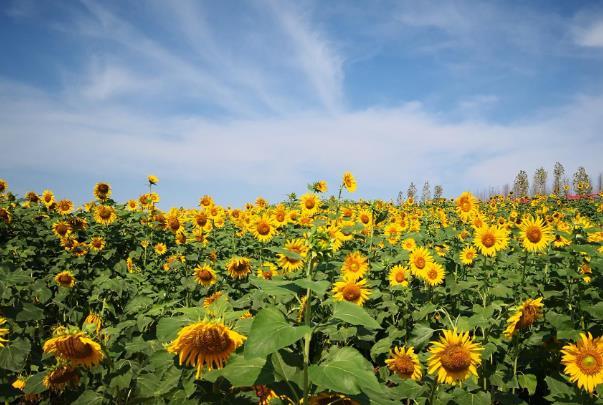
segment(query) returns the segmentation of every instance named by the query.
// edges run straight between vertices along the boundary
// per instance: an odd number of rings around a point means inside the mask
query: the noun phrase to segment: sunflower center
[[[267,222],[262,222],[257,225],[257,231],[260,235],[264,236],[269,234],[271,229],[269,224],[265,223]]]
[[[458,345],[454,345],[446,349],[442,354],[440,360],[443,367],[448,371],[455,372],[459,372],[467,370],[471,363],[471,358],[470,354],[467,349],[463,347]]]
[[[207,354],[221,354],[227,350],[232,342],[226,331],[221,330],[215,327],[209,327],[202,330],[197,333],[194,338],[194,343],[199,349],[201,351]]]
[[[313,209],[315,205],[315,203],[313,199],[307,199],[304,204],[307,210],[308,209]]]
[[[83,343],[79,337],[75,337],[69,339],[66,343],[67,349],[67,353],[71,358],[82,359],[87,357],[91,355],[93,351],[91,344]]]
[[[62,284],[68,284],[72,281],[72,277],[69,275],[66,274],[59,276],[58,281]]]
[[[538,243],[542,238],[542,234],[541,230],[537,227],[533,226],[533,227],[528,228],[526,232],[526,236],[529,241],[533,243]]]
[[[538,316],[539,312],[537,308],[533,306],[528,306],[523,309],[522,314],[519,321],[518,322],[518,326],[521,328],[528,328],[534,323]]]
[[[427,272],[427,276],[430,280],[434,280],[437,279],[438,275],[438,271],[432,268]]]
[[[417,257],[414,261],[416,267],[420,269],[422,269],[425,267],[426,263],[426,261],[424,257]]]
[[[355,301],[359,299],[361,295],[361,291],[359,287],[356,285],[352,284],[350,285],[346,285],[343,290],[343,296],[346,301]]]
[[[109,219],[111,215],[111,211],[108,209],[104,207],[101,207],[99,210],[99,217],[105,220]]]
[[[600,372],[603,367],[603,360],[599,354],[595,353],[584,353],[578,362],[579,367],[582,372],[588,375],[592,375]]]
[[[397,272],[395,276],[395,278],[396,282],[400,283],[404,281],[405,281],[405,276],[403,272]]]
[[[106,184],[99,184],[97,189],[99,193],[104,194],[108,193],[109,189],[109,186]]]
[[[469,201],[465,201],[461,203],[461,210],[464,212],[470,212],[472,208],[471,203]]]
[[[411,377],[414,372],[415,365],[411,358],[407,355],[401,355],[396,358],[394,362],[394,367],[396,372],[405,377]]]
[[[495,245],[496,240],[495,235],[494,235],[491,233],[487,233],[483,235],[481,239],[483,245],[487,248],[489,248]]]
[[[68,232],[69,228],[66,224],[58,224],[55,229],[58,234],[62,236],[63,236]]]
[[[173,230],[178,230],[180,227],[180,223],[178,219],[176,218],[170,218],[168,221],[168,226]]]
[[[204,269],[199,272],[199,278],[204,281],[211,281],[213,277],[210,271]]]
[[[92,243],[93,247],[98,248],[100,248],[102,245],[102,241],[100,240],[93,240]]]
[[[196,217],[196,221],[198,225],[202,227],[206,225],[208,219],[206,215],[207,214],[200,214]]]
[[[349,264],[349,270],[353,272],[356,272],[360,270],[360,268],[359,263],[355,262],[353,262]]]
[[[285,213],[283,212],[278,212],[275,216],[275,217],[279,222],[283,222],[285,219]]]
[[[265,279],[272,279],[272,272],[268,270],[269,271],[264,271],[262,272],[264,280]]]
[[[49,381],[53,384],[61,384],[69,382],[73,380],[77,379],[78,375],[76,369],[66,368],[60,368],[49,374]]]
[[[368,215],[364,214],[361,216],[361,220],[364,224],[368,224],[369,223],[369,219]]]
[[[233,272],[236,273],[246,273],[248,269],[248,267],[246,263],[244,262],[240,262],[233,265]]]

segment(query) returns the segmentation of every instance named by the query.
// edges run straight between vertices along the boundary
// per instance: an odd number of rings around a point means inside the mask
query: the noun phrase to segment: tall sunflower
[[[342,180],[345,187],[347,191],[351,193],[356,191],[357,185],[356,179],[355,178],[351,172],[345,172]]]
[[[60,359],[66,361],[73,367],[79,366],[92,367],[100,363],[104,358],[104,354],[99,343],[96,342],[83,332],[80,331],[76,332],[66,332],[61,334],[46,341],[43,346],[44,353],[51,354]]]
[[[354,281],[358,279],[363,277],[369,268],[367,258],[363,256],[360,252],[356,251],[348,254],[345,258],[341,268],[342,275],[346,278]]]
[[[433,341],[429,350],[430,354],[428,361],[428,370],[429,374],[437,374],[437,381],[441,383],[454,384],[461,382],[467,379],[472,375],[477,376],[477,368],[481,363],[481,352],[483,349],[480,344],[473,341],[468,332],[457,333],[456,329],[452,330],[443,330],[444,335],[440,337],[440,341]]]
[[[410,277],[410,270],[405,266],[399,265],[395,265],[390,271],[389,276],[389,280],[390,286],[394,286],[398,285],[406,287],[409,283]]]
[[[194,277],[196,282],[201,285],[207,287],[211,286],[217,282],[217,277],[215,271],[207,264],[197,266],[194,270]]]
[[[565,373],[569,376],[570,380],[578,385],[578,387],[584,389],[592,394],[596,389],[598,385],[603,383],[603,340],[599,337],[595,338],[589,333],[580,333],[581,339],[577,344],[567,344],[561,349],[562,357],[561,362],[565,367]]]
[[[409,379],[419,381],[422,376],[422,371],[418,356],[414,353],[414,349],[412,346],[407,348],[405,347],[399,347],[395,346],[390,352],[389,358],[385,360],[386,365],[388,366],[389,370],[395,373],[404,380]]]
[[[334,286],[332,291],[335,299],[341,301],[347,301],[362,306],[372,292],[366,286],[366,279],[351,280],[345,278],[341,281],[335,282]]]
[[[510,338],[521,329],[526,329],[533,325],[536,320],[542,317],[542,309],[544,305],[542,302],[542,297],[535,299],[527,299],[522,304],[515,308],[515,312],[507,321],[507,326],[503,334],[508,338]]]
[[[94,188],[93,193],[98,200],[104,201],[108,199],[111,195],[112,191],[110,185],[106,183],[102,182],[100,182],[96,184]]]
[[[522,243],[525,249],[530,252],[540,252],[546,249],[549,244],[554,240],[553,231],[551,226],[545,223],[543,219],[538,216],[534,217],[528,216],[524,218],[519,226]]]
[[[230,356],[237,348],[241,346],[246,338],[218,321],[205,321],[205,320],[188,325],[180,330],[176,339],[167,347],[167,352],[179,355],[179,365],[193,366],[197,368],[196,378],[199,378],[203,367],[207,366],[208,370],[215,368],[222,368]]]
[[[226,268],[231,278],[236,279],[241,279],[246,277],[251,271],[251,262],[249,258],[243,257],[234,257],[229,260],[226,266]]]
[[[508,234],[507,229],[496,226],[483,225],[475,230],[474,240],[474,244],[484,256],[495,256],[500,251],[506,248],[508,244]]]

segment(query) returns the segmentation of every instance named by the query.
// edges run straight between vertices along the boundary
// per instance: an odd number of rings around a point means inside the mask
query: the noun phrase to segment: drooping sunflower
[[[477,250],[472,246],[466,246],[460,253],[460,259],[461,263],[467,265],[471,265],[477,256]]]
[[[228,261],[226,268],[231,278],[236,279],[241,279],[246,277],[252,271],[251,266],[251,262],[249,258],[243,257],[233,257]]]
[[[66,215],[72,212],[74,207],[73,202],[67,199],[59,200],[56,204],[56,209],[58,213],[62,215]]]
[[[432,287],[436,286],[443,283],[445,276],[445,272],[444,267],[440,264],[435,262],[431,262],[427,264],[427,265],[424,271],[418,274],[425,282],[427,284]]]
[[[75,285],[76,281],[75,277],[73,275],[70,271],[63,271],[56,275],[54,279],[57,284],[62,287],[68,288],[72,288]]]
[[[384,361],[389,369],[389,370],[395,373],[404,380],[409,379],[419,381],[422,376],[422,371],[418,356],[414,353],[414,349],[412,346],[407,348],[405,346],[401,347],[395,346],[390,352],[389,358]]]
[[[154,245],[154,251],[159,255],[164,255],[167,251],[167,247],[165,244],[165,243],[160,242]]]
[[[95,221],[104,225],[108,225],[114,222],[117,218],[115,210],[112,206],[104,205],[99,205],[95,207],[94,215]]]
[[[111,195],[112,191],[110,185],[106,183],[102,182],[100,182],[95,185],[93,192],[94,196],[99,200],[104,201],[108,199]]]
[[[250,231],[255,238],[261,242],[265,243],[270,241],[276,233],[276,226],[273,222],[269,215],[265,214],[260,216],[256,216],[252,223],[250,227]]]
[[[561,362],[565,367],[565,374],[569,376],[570,380],[578,385],[578,387],[584,389],[592,394],[596,389],[598,385],[603,383],[603,340],[599,337],[593,338],[591,333],[580,333],[581,340],[575,344],[567,344],[561,349],[562,357]]]
[[[366,286],[366,279],[351,280],[345,278],[341,281],[335,282],[334,286],[332,291],[335,299],[341,301],[347,301],[362,306],[372,292]]]
[[[44,190],[42,194],[42,198],[41,199],[43,204],[48,208],[54,204],[55,200],[55,198],[53,192],[49,190]]]
[[[59,365],[47,372],[42,381],[44,387],[54,392],[61,392],[70,386],[77,386],[80,381],[80,374],[77,369],[69,365]]]
[[[194,277],[196,282],[201,285],[205,287],[209,287],[217,282],[217,277],[215,272],[209,265],[206,264],[195,267],[194,272]]]
[[[474,244],[484,256],[495,256],[500,251],[506,248],[508,244],[508,234],[507,229],[496,226],[483,225],[475,230],[474,240]]]
[[[546,224],[544,220],[538,216],[535,217],[527,216],[522,221],[519,227],[522,243],[525,249],[530,252],[539,252],[544,251],[547,247],[554,239],[552,228],[550,225]]]
[[[356,191],[357,185],[356,179],[355,178],[351,172],[345,172],[342,179],[344,187],[345,187],[347,191],[351,193]]]
[[[348,254],[345,258],[341,268],[342,275],[346,278],[354,281],[363,277],[367,271],[369,267],[368,263],[367,258],[363,256],[360,252],[356,251]]]
[[[429,374],[437,374],[437,381],[441,383],[445,383],[453,385],[466,380],[472,375],[477,376],[477,368],[481,363],[481,352],[483,349],[479,343],[475,343],[469,335],[469,332],[463,332],[457,333],[456,329],[452,330],[445,330],[439,341],[432,341],[431,346],[429,350],[430,354],[428,361],[428,370]]]
[[[93,250],[98,252],[104,249],[106,242],[104,238],[97,236],[92,238],[89,244],[90,248]]]
[[[102,327],[102,319],[100,315],[94,312],[90,312],[84,320],[83,325],[91,325],[95,328],[94,329],[97,334],[99,333]]]
[[[527,299],[522,304],[515,308],[515,312],[507,321],[507,326],[503,334],[508,338],[510,338],[521,329],[526,329],[533,325],[536,320],[542,317],[542,309],[544,305],[542,302],[542,297],[534,299]]]
[[[83,332],[80,331],[76,332],[68,332],[62,333],[57,336],[50,339],[45,342],[43,348],[44,353],[49,353],[62,360],[67,361],[72,367],[81,366],[90,368],[100,363],[104,358],[104,354],[99,343],[96,342]]]
[[[201,375],[202,368],[206,367],[210,370],[217,368],[222,368],[230,356],[237,348],[241,346],[246,339],[246,337],[236,332],[218,321],[205,321],[205,320],[188,325],[180,330],[176,339],[166,348],[169,353],[179,354],[179,365],[193,366],[197,368],[196,379]]]
[[[469,192],[463,192],[456,200],[456,209],[459,216],[463,221],[468,221],[472,217],[475,212],[477,208],[477,199]]]
[[[410,270],[405,266],[399,265],[395,265],[390,271],[389,276],[389,280],[390,286],[394,286],[398,285],[406,287],[409,283],[410,279]]]
[[[285,243],[284,248],[293,254],[278,253],[277,262],[280,268],[281,268],[286,272],[296,271],[303,267],[304,263],[304,259],[308,252],[309,248],[304,239],[298,238],[297,239],[289,240]]]
[[[300,206],[303,214],[309,215],[313,215],[319,208],[320,204],[320,199],[316,194],[310,193],[306,193],[300,197]]]
[[[278,275],[278,270],[276,265],[270,262],[263,262],[257,271],[257,276],[264,279],[268,280],[272,279],[275,275]]]
[[[147,179],[150,185],[156,185],[159,181],[158,177],[154,175],[148,175]]]
[[[324,193],[328,191],[328,186],[326,181],[325,180],[321,180],[315,183],[314,183],[312,187],[315,192]]]
[[[6,318],[0,316],[0,348],[3,348],[8,341],[9,340],[4,337],[7,336],[9,332],[9,328],[2,327],[6,322]]]
[[[422,247],[416,247],[411,253],[409,259],[410,266],[411,272],[415,275],[420,275],[427,267],[429,263],[433,262],[433,258],[430,252],[426,248]]]

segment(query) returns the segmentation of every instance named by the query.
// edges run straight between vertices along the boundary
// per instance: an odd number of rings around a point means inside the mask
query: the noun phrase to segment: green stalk
[[[308,287],[306,294],[306,304],[304,316],[305,325],[311,330],[304,335],[304,349],[303,353],[304,357],[303,383],[304,387],[303,388],[304,392],[303,403],[307,405],[308,401],[310,388],[309,375],[308,370],[310,362],[310,345],[312,336],[311,323],[311,289]],[[312,261],[312,257],[310,257],[306,271],[306,275],[309,280],[311,280]]]

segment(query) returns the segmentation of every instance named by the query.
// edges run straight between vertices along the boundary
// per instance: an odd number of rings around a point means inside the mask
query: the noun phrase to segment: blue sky
[[[603,3],[596,1],[437,1],[219,1],[53,1],[7,0],[0,3],[0,137],[3,144],[0,174],[16,193],[51,188],[59,197],[87,201],[97,180],[111,182],[116,199],[125,200],[144,192],[147,173],[158,175],[163,206],[194,206],[202,194],[211,194],[224,205],[240,205],[260,195],[277,202],[291,192],[303,192],[307,183],[326,178],[333,191],[344,170],[352,171],[359,181],[358,197],[392,199],[412,181],[420,188],[424,181],[443,185],[447,196],[510,183],[520,168],[532,173],[540,165],[552,171],[554,161],[562,161],[570,175],[581,164],[595,177],[603,170],[600,159],[603,148]]]

